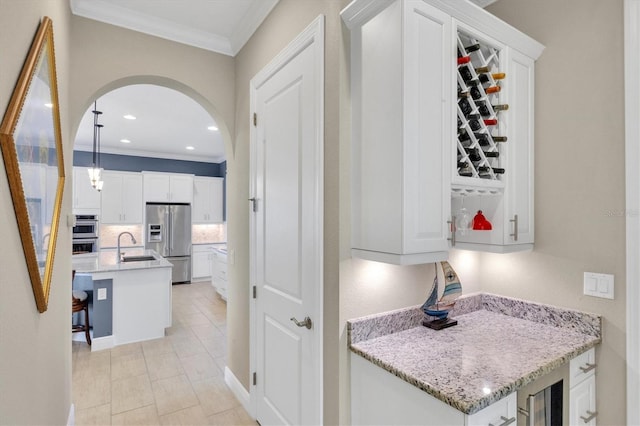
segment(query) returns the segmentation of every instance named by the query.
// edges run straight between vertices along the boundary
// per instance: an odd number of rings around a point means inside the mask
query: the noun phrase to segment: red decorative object
[[[474,216],[473,221],[472,229],[475,230],[492,230],[492,226],[490,222],[486,219],[481,210],[478,210],[477,214]]]

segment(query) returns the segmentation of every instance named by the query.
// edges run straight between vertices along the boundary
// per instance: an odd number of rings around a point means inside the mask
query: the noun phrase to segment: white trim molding
[[[640,166],[640,98],[640,48],[640,0],[625,0],[624,7],[625,61],[625,146],[626,200],[626,331],[627,338],[626,347],[627,373],[627,425],[640,425],[640,355],[640,264],[638,260],[640,256]]]
[[[230,389],[233,393],[235,397],[239,400],[243,407],[249,414],[255,420],[255,413],[251,406],[250,395],[230,369],[226,365],[224,371],[224,376],[225,382]]]

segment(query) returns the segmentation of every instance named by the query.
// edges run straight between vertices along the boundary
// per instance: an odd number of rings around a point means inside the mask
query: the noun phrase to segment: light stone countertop
[[[150,255],[155,257],[155,260],[149,261],[142,261],[119,263],[116,262],[116,255],[115,251],[74,255],[72,257],[72,267],[77,274],[81,274],[125,271],[141,269],[162,268],[171,268],[172,264],[153,250],[137,249],[127,249],[123,248],[122,251],[128,256]]]
[[[352,351],[400,378],[466,414],[473,414],[546,374],[601,342],[601,317],[591,314],[487,294],[477,294],[461,298],[451,317],[459,321],[456,326],[438,331],[422,326],[423,313],[418,306],[348,321],[349,346]]]

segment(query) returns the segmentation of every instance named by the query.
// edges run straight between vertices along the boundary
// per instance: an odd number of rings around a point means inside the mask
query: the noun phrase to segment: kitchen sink
[[[157,259],[153,256],[149,255],[142,255],[138,256],[124,256],[122,260],[123,263],[129,262],[150,261],[155,260]]]

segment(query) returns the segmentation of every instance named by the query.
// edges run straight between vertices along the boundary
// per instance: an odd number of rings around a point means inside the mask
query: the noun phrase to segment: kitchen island
[[[513,395],[520,389],[597,345],[601,340],[601,318],[596,315],[487,294],[461,297],[451,315],[459,322],[456,326],[438,331],[421,326],[424,315],[418,306],[352,320],[347,322],[348,340],[351,352],[352,388],[352,420],[354,424],[365,424],[374,417],[379,423],[384,424],[383,416],[395,405],[388,401],[391,386],[397,386],[400,392],[408,391],[404,402],[413,397],[423,409],[427,400],[431,405],[430,418],[420,418],[420,424],[456,424],[465,423],[464,418],[478,413],[502,399]],[[378,381],[383,383],[388,404],[376,403],[375,398],[380,392],[373,391]],[[388,372],[405,383],[386,382]],[[411,419],[397,417],[399,413],[391,413],[389,417],[411,424]],[[436,420],[436,411],[443,415]]]
[[[121,263],[116,262],[115,253],[73,255],[72,266],[76,273],[76,277],[90,277],[93,294],[93,328],[92,351],[106,349],[119,345],[164,337],[164,329],[171,326],[172,284],[171,280],[172,264],[152,250],[139,250],[129,261]]]

